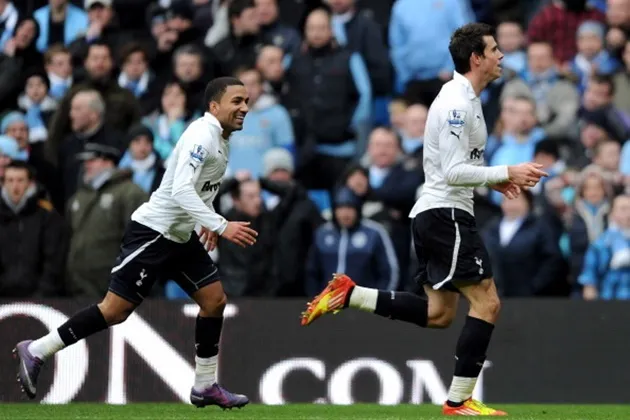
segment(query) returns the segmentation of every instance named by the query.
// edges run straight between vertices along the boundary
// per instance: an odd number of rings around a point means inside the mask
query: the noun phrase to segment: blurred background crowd
[[[214,208],[230,220],[248,220],[260,234],[257,244],[245,250],[222,240],[214,254],[228,296],[305,296],[317,293],[334,272],[345,272],[363,285],[393,290],[413,289],[415,265],[408,214],[423,184],[423,139],[428,107],[454,70],[448,49],[450,33],[465,23],[476,21],[495,25],[505,72],[480,95],[490,136],[484,154],[489,166],[536,161],[551,175],[535,188],[510,201],[482,187],[475,191],[477,225],[491,254],[500,295],[507,297],[560,296],[578,299],[629,299],[630,291],[630,0],[0,0],[0,297],[87,296],[99,299],[107,289],[109,273],[131,214],[157,188],[175,144],[190,122],[204,113],[203,94],[206,83],[214,77],[232,75],[243,81],[250,95],[250,110],[242,130],[231,137],[228,174]],[[152,294],[173,299],[186,297],[166,278]]]

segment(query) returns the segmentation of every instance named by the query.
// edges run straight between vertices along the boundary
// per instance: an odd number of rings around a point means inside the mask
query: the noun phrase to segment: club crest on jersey
[[[465,121],[466,111],[456,110],[450,110],[448,114],[448,118],[447,120],[450,126],[457,128],[463,127],[465,123]]]
[[[192,160],[198,163],[203,163],[203,162],[207,156],[207,151],[200,145],[194,145],[193,148],[190,153],[190,156]]]

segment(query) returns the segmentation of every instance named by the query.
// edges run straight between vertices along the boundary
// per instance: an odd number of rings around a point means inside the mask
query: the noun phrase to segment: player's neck
[[[229,141],[230,136],[232,133],[233,132],[227,129],[223,129],[222,136],[222,137],[225,141]]]
[[[479,97],[481,93],[486,87],[488,83],[482,75],[471,71],[463,75],[465,78],[469,80],[477,97]]]

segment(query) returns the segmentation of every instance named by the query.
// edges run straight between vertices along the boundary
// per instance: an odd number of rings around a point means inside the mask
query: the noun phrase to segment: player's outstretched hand
[[[240,246],[245,248],[249,245],[253,245],[256,241],[258,234],[255,230],[249,228],[250,222],[228,222],[227,226],[222,235],[226,239]]]
[[[508,168],[509,181],[514,184],[520,187],[529,188],[534,187],[542,177],[548,177],[547,173],[541,170],[542,165],[534,163],[523,163],[518,165],[510,166]]]
[[[517,185],[512,182],[509,181],[498,184],[491,185],[491,188],[501,193],[509,199],[513,199],[519,196],[521,192],[521,188]]]

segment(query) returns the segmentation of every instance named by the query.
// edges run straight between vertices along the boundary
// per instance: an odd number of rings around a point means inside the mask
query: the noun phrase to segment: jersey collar
[[[217,118],[210,113],[209,112],[205,112],[204,117],[203,117],[206,122],[217,127],[222,131],[223,129],[220,123]]]
[[[461,84],[466,87],[467,92],[469,95],[469,99],[473,99],[477,98],[477,95],[476,95],[471,83],[466,77],[461,74],[457,72],[454,72],[453,76],[453,80],[460,84]]]

